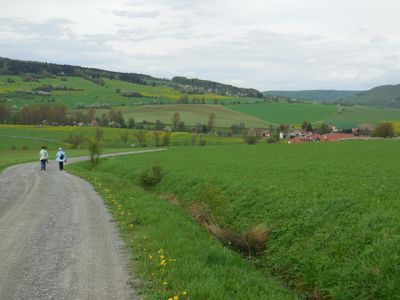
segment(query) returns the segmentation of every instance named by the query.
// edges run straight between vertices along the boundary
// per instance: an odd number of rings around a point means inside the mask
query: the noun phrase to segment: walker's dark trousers
[[[60,161],[62,162],[59,162],[59,169],[62,170],[64,169],[64,162]]]
[[[41,170],[46,170],[46,160],[40,160],[41,164]]]

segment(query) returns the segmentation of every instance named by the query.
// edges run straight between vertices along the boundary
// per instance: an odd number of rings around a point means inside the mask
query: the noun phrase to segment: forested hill
[[[383,86],[379,86],[367,91],[361,92],[355,95],[345,98],[339,101],[348,104],[353,104],[366,105],[386,107],[400,108],[400,85],[385,85]]]
[[[266,91],[262,93],[266,96],[277,96],[284,97],[293,98],[301,100],[314,100],[329,101],[333,101],[341,99],[352,96],[361,92],[362,91],[344,90],[301,90],[297,91]]]
[[[185,77],[175,77],[171,80],[178,84],[181,92],[190,93],[213,93],[223,95],[231,96],[235,96],[254,97],[259,98],[264,97],[262,93],[255,89],[238,88],[234,86],[206,80],[196,79],[189,79]]]
[[[145,85],[159,85],[172,87],[182,92],[190,94],[194,94],[212,93],[220,95],[251,97],[263,97],[262,93],[254,89],[241,88],[226,84],[204,80],[196,79],[188,79],[184,77],[174,77],[173,80],[156,78],[145,74],[116,72],[93,68],[89,68],[78,66],[29,61],[16,60],[0,57],[0,75],[17,75],[29,78],[39,77],[64,76],[77,76],[85,78],[94,82],[100,85],[104,85],[103,78],[116,79],[133,83]]]

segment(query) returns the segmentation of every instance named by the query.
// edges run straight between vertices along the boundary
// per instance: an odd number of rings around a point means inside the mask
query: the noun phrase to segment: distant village
[[[278,131],[279,140],[286,139],[289,144],[298,144],[310,142],[331,142],[343,140],[354,139],[365,139],[369,137],[374,129],[373,125],[362,125],[356,128],[347,129],[339,131],[336,126],[331,126],[327,125],[323,133],[317,132],[309,128],[299,129],[291,129],[287,127],[286,130]],[[273,131],[267,129],[257,128],[252,128],[249,133],[250,134],[264,138],[268,140],[273,137],[274,133]]]

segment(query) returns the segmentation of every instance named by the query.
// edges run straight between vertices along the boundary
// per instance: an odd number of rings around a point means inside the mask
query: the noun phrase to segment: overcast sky
[[[261,90],[282,89],[367,89],[384,84],[400,84],[400,2],[395,0],[189,0],[13,0],[1,5],[0,14],[0,56],[18,59],[42,61],[102,68],[110,70],[141,73],[168,78],[179,75],[212,80]]]

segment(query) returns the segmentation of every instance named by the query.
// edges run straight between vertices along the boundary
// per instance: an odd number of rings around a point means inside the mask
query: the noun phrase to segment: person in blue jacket
[[[56,160],[59,164],[59,168],[61,171],[64,170],[64,164],[67,160],[66,154],[65,153],[62,148],[59,148],[57,153],[56,156]]]

